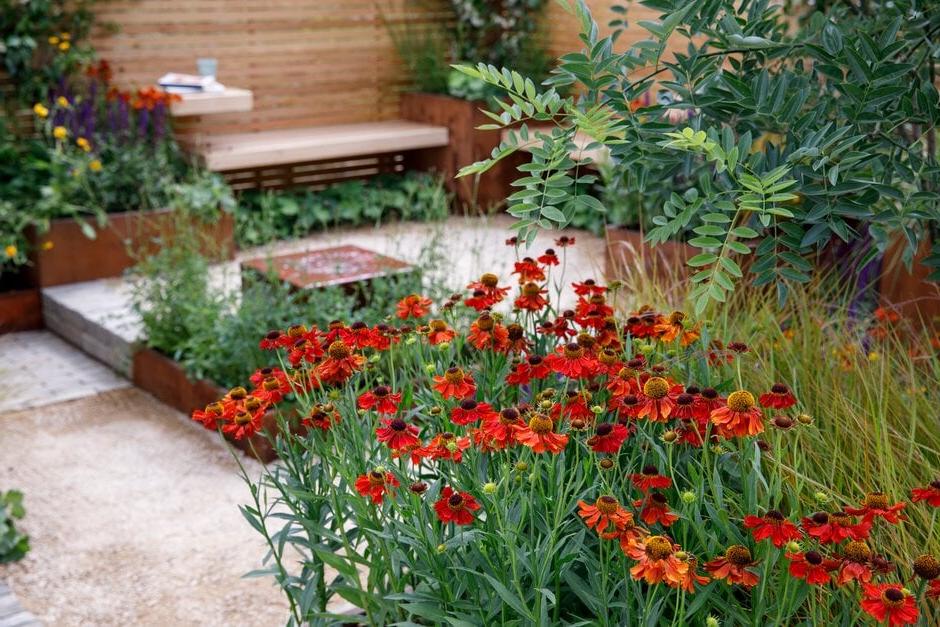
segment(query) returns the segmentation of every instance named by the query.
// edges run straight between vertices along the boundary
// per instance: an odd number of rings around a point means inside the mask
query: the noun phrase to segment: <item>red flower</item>
[[[575,245],[576,239],[574,236],[562,236],[555,240],[555,245],[559,247],[564,248]]]
[[[647,379],[642,388],[642,394],[639,398],[640,407],[636,415],[640,418],[646,418],[654,422],[667,422],[672,414],[677,396],[683,392],[682,386],[673,384],[668,380],[662,377],[655,376]]]
[[[224,407],[221,402],[216,401],[207,405],[204,410],[195,410],[192,415],[192,419],[201,423],[207,429],[216,429],[219,423],[223,418]]]
[[[937,479],[925,487],[914,488],[911,493],[911,498],[912,502],[926,501],[932,507],[940,507],[940,479]]]
[[[549,452],[553,454],[558,454],[565,448],[569,439],[567,435],[554,433],[554,422],[547,416],[535,412],[527,423],[515,428],[515,437],[518,442],[532,449],[534,453],[542,453]]]
[[[748,568],[756,564],[752,560],[750,550],[742,545],[733,545],[728,548],[723,556],[704,564],[704,568],[716,581],[724,580],[728,585],[737,584],[747,587],[752,587],[758,583],[759,579],[758,575]]]
[[[625,426],[618,424],[605,423],[598,424],[595,430],[595,434],[587,440],[587,445],[595,452],[613,454],[617,453],[629,435],[629,431]]]
[[[648,465],[643,468],[641,473],[634,473],[630,475],[631,480],[636,487],[645,493],[653,489],[666,489],[670,487],[672,483],[671,478],[665,476],[659,475],[657,467],[652,465]]]
[[[876,492],[867,494],[863,500],[860,508],[845,508],[845,512],[852,515],[861,515],[865,521],[869,522],[875,518],[881,518],[892,524],[898,524],[907,518],[900,512],[906,507],[906,503],[900,502],[893,505],[889,503],[888,497],[885,493]]]
[[[792,577],[804,580],[811,585],[827,585],[831,580],[831,573],[838,563],[827,559],[817,551],[811,551],[804,553],[787,553],[786,557],[790,562],[788,571]]]
[[[917,623],[919,614],[915,598],[898,585],[889,583],[881,584],[862,583],[863,597],[860,603],[862,609],[879,622],[886,622],[890,625],[903,625]]]
[[[399,486],[399,482],[392,473],[388,472],[383,473],[381,470],[374,470],[369,473],[360,475],[355,482],[355,487],[360,495],[370,497],[375,504],[381,504],[386,493],[390,492],[391,488]]]
[[[594,279],[588,279],[580,283],[572,283],[573,289],[576,295],[581,296],[600,295],[604,295],[608,289],[604,286],[598,285]]]
[[[473,511],[479,510],[480,506],[471,494],[464,492],[456,492],[450,486],[445,486],[442,490],[439,500],[435,503],[434,507],[441,522],[446,523],[452,522],[459,525],[470,525],[474,520]]]
[[[547,291],[534,282],[527,282],[522,287],[520,296],[515,300],[514,304],[516,308],[529,311],[539,311],[549,303],[543,296]]]
[[[237,440],[241,440],[245,438],[249,438],[255,434],[261,429],[264,415],[267,409],[266,407],[261,407],[253,412],[243,408],[237,411],[230,421],[223,424],[222,429],[223,433],[233,436]]]
[[[327,431],[334,425],[340,423],[340,415],[333,405],[329,404],[315,404],[310,410],[308,414],[302,422],[307,427],[323,431]]]
[[[758,398],[761,405],[767,408],[780,409],[786,409],[796,404],[796,399],[787,386],[781,383],[776,383],[771,388],[770,392],[763,394]]]
[[[476,391],[475,383],[471,375],[465,372],[458,367],[452,367],[447,370],[443,376],[434,376],[434,389],[438,391],[444,399],[451,398],[463,399],[474,395]]]
[[[397,413],[401,399],[401,393],[392,393],[390,388],[386,386],[378,386],[372,390],[361,395],[358,399],[358,406],[360,409],[367,410],[375,409],[376,412],[382,414],[393,414]]]
[[[725,438],[755,436],[764,431],[761,410],[757,407],[752,393],[742,390],[729,394],[726,407],[720,407],[712,412],[710,418],[712,423],[716,426],[719,433]]]
[[[452,341],[456,336],[456,332],[449,327],[445,321],[436,319],[429,322],[429,326],[428,339],[430,344],[434,345],[438,345],[443,343]]]
[[[828,543],[837,544],[849,539],[860,540],[867,538],[871,527],[871,521],[855,522],[852,516],[845,512],[838,512],[830,514],[825,512],[817,512],[814,516],[802,518],[802,525],[807,534],[824,544]]]
[[[472,297],[464,301],[464,304],[479,311],[490,308],[497,303],[503,300],[509,291],[509,287],[498,287],[498,278],[495,274],[489,273],[485,273],[480,277],[479,281],[473,282],[466,287],[474,292]]]
[[[512,371],[506,378],[507,384],[514,385],[527,385],[532,379],[543,379],[549,375],[551,371],[545,360],[540,355],[530,355],[525,361],[517,364]]]
[[[519,283],[522,284],[529,282],[541,282],[545,280],[545,274],[542,268],[530,257],[526,257],[521,261],[515,263],[515,270],[511,273],[519,275]]]
[[[418,457],[427,457],[434,460],[449,459],[457,463],[462,462],[462,451],[470,446],[469,438],[465,437],[458,437],[454,434],[450,432],[445,432],[437,435],[430,441],[428,445],[415,452]]]
[[[454,424],[464,426],[475,422],[489,419],[498,418],[498,415],[488,403],[479,403],[472,399],[464,399],[459,405],[452,410],[450,419]]]
[[[483,312],[471,326],[468,336],[469,342],[476,348],[480,350],[489,349],[499,352],[505,351],[509,343],[509,334],[507,328],[496,322],[488,312]]]
[[[640,517],[646,524],[650,525],[658,523],[665,527],[672,525],[679,517],[675,514],[671,512],[666,498],[661,493],[651,493],[643,499],[634,501],[634,507],[641,508]]]
[[[597,372],[599,365],[595,358],[577,343],[570,343],[559,349],[559,353],[553,354],[545,358],[549,366],[553,371],[573,379],[592,378]]]
[[[838,568],[838,572],[836,576],[836,583],[841,586],[852,581],[867,582],[871,581],[872,573],[870,566],[872,557],[872,553],[867,543],[860,541],[852,541],[845,544],[842,550],[842,560],[835,562]]]
[[[515,436],[517,428],[524,426],[518,410],[514,408],[505,408],[494,417],[488,417],[483,420],[481,425],[474,433],[474,441],[482,448],[501,450],[514,445],[517,441]]]
[[[589,505],[583,501],[578,501],[579,515],[584,521],[588,528],[596,529],[598,533],[606,533],[609,527],[613,527],[616,532],[633,525],[633,516],[621,507],[617,499],[611,496],[606,495],[598,498],[594,505]]]
[[[929,582],[928,587],[926,593],[926,597],[930,599],[940,599],[940,579],[936,579]]]
[[[769,538],[775,547],[781,548],[789,542],[801,539],[802,535],[798,528],[778,511],[770,510],[762,517],[751,515],[745,516],[743,523],[745,527],[751,529],[755,541],[761,541]]]
[[[544,253],[536,259],[540,263],[547,266],[556,266],[560,264],[560,262],[554,250],[549,248]]]
[[[410,294],[400,300],[397,306],[397,315],[400,319],[417,318],[421,318],[428,314],[432,303],[431,299],[415,294]]]
[[[326,358],[317,366],[315,374],[320,381],[328,383],[344,383],[355,372],[362,368],[365,363],[365,357],[351,352],[348,346],[343,341],[335,341],[329,345]]]
[[[421,442],[418,436],[419,430],[416,426],[407,424],[405,421],[399,418],[382,420],[383,426],[376,429],[376,432],[378,441],[386,443],[389,448],[394,451],[406,451],[420,446]]]

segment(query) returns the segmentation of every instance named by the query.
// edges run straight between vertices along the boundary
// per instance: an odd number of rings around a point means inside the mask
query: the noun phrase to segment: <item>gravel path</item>
[[[49,625],[283,625],[288,615],[281,594],[267,578],[242,579],[241,574],[258,567],[265,550],[261,539],[244,521],[236,508],[248,496],[229,451],[214,436],[141,391],[126,388],[82,399],[0,416],[0,488],[15,486],[24,492],[27,515],[22,524],[31,537],[32,551],[20,563],[0,566],[0,578],[9,584],[23,606]],[[245,459],[249,472],[258,472],[258,464]]]

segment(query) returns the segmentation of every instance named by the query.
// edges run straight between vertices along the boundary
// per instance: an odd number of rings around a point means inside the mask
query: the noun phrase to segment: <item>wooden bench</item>
[[[364,123],[285,129],[257,132],[207,136],[198,139],[189,146],[208,169],[224,173],[236,189],[255,187],[283,187],[293,185],[314,185],[318,183],[404,169],[404,153],[419,150],[439,148],[448,145],[449,137],[446,127],[403,121],[385,121]]]

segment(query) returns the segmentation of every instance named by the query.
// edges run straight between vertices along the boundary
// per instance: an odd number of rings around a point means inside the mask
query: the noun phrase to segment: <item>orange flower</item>
[[[515,437],[518,442],[530,448],[536,453],[542,453],[549,452],[553,454],[558,454],[565,448],[568,442],[568,435],[554,433],[554,423],[548,416],[535,412],[526,424],[515,429]]]
[[[709,562],[704,565],[705,570],[716,580],[723,580],[730,585],[738,584],[748,587],[752,587],[758,583],[759,579],[758,575],[747,568],[754,565],[749,548],[742,545],[733,545],[728,548],[723,556]]]
[[[392,473],[388,472],[383,473],[381,469],[377,469],[365,474],[359,476],[355,482],[355,487],[360,495],[370,497],[374,504],[381,504],[386,493],[390,493],[392,488],[399,486],[399,482]]]
[[[728,438],[753,436],[762,433],[764,429],[761,410],[756,405],[755,399],[751,393],[743,390],[730,393],[728,397],[726,406],[718,408],[711,413],[710,419],[722,436]]]
[[[410,294],[400,300],[397,306],[397,315],[400,319],[417,318],[422,318],[429,312],[432,302],[429,298],[421,296],[417,294]]]
[[[647,418],[654,422],[667,422],[674,410],[676,397],[683,392],[683,387],[672,383],[666,378],[655,376],[649,378],[643,385],[642,394],[640,398],[640,407],[636,417]]]
[[[617,499],[609,495],[605,495],[598,498],[594,505],[589,505],[583,501],[578,502],[580,516],[588,527],[597,530],[599,534],[608,531],[608,527],[613,526],[615,531],[623,530],[634,523],[632,514],[623,509]]]
[[[887,622],[890,626],[911,624],[916,623],[919,616],[916,599],[899,585],[887,583],[883,584],[876,584],[862,583],[863,597],[860,603],[861,608],[876,620],[880,622]]]
[[[673,544],[671,540],[664,536],[657,535],[648,537],[642,543],[638,543],[629,549],[628,555],[639,563],[631,568],[631,576],[636,580],[642,580],[649,584],[665,583],[671,587],[676,588],[684,584],[689,572],[689,564],[677,558],[675,554],[679,547]]]
[[[509,343],[509,337],[508,330],[502,325],[497,322],[488,312],[484,312],[472,323],[468,337],[469,342],[477,349],[483,350],[488,348],[498,352],[505,350]]]
[[[366,363],[365,356],[353,354],[345,343],[341,341],[332,342],[327,351],[327,357],[317,367],[315,373],[320,381],[328,383],[343,383]]]
[[[640,508],[640,517],[646,524],[650,525],[658,523],[665,527],[672,525],[680,517],[676,514],[671,512],[665,496],[659,493],[652,493],[644,498],[634,501],[634,506]]]
[[[476,391],[475,383],[471,375],[466,373],[458,367],[452,367],[447,370],[443,376],[438,376],[434,377],[434,389],[438,391],[444,398],[454,398],[463,399],[474,395]]]
[[[698,340],[701,334],[698,325],[690,329],[686,329],[684,324],[685,314],[676,310],[666,319],[655,325],[654,330],[659,336],[660,341],[668,343],[680,338],[680,342],[682,346],[687,346]]]
[[[521,289],[521,295],[515,300],[514,304],[516,308],[529,311],[539,311],[549,303],[543,296],[548,291],[533,282],[526,282]]]
[[[428,340],[431,345],[438,345],[443,343],[452,341],[456,336],[456,332],[448,326],[446,322],[442,320],[436,319],[429,322]]]

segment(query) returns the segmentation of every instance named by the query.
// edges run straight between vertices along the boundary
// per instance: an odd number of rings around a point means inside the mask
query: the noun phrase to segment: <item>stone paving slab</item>
[[[58,402],[86,397],[106,391],[129,387],[131,383],[109,368],[48,331],[31,331],[0,335],[0,413],[32,408]]]

